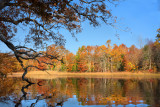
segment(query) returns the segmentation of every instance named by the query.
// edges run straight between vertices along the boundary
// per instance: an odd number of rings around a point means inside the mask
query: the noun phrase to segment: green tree
[[[149,43],[151,44],[147,43],[149,44],[145,45],[142,51],[143,51],[143,62],[142,63],[144,71],[145,70],[152,69],[152,61],[153,63],[152,58],[152,53],[153,55],[152,47],[153,43]]]
[[[154,62],[155,68],[154,66],[154,70],[156,67],[156,71],[160,71],[160,29],[157,30],[158,33],[156,37],[156,40],[152,48],[152,54],[153,52],[152,57],[152,58]]]

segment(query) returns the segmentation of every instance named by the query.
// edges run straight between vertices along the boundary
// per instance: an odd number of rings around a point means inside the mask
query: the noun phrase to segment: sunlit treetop
[[[157,31],[158,33],[156,39],[157,37],[157,41],[160,41],[160,27]]]
[[[160,27],[157,31],[158,33],[156,37],[156,42],[154,44],[160,47]]]

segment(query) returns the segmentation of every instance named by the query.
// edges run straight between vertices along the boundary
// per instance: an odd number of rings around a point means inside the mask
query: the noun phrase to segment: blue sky
[[[112,13],[115,16],[117,16],[117,23],[116,25],[118,29],[103,24],[100,26],[95,28],[91,27],[88,23],[82,23],[83,29],[82,33],[81,33],[77,35],[78,41],[77,43],[74,39],[74,38],[69,37],[66,44],[66,48],[72,52],[76,53],[77,49],[83,45],[103,45],[107,42],[106,41],[110,39],[112,44],[115,44],[119,45],[123,43],[127,45],[129,47],[132,45],[137,45],[135,46],[140,47],[140,43],[139,41],[140,39],[144,40],[143,43],[144,45],[146,39],[152,40],[154,41],[157,33],[156,31],[160,26],[160,1],[158,0],[127,0],[120,2],[120,3],[117,7],[113,8]],[[128,26],[129,30],[128,32],[122,30],[126,28],[127,28]],[[117,31],[118,35],[119,33],[119,40],[117,36],[115,36]]]
[[[102,22],[101,26],[95,28],[91,26],[86,22],[82,23],[82,28],[83,28],[82,32],[76,35],[78,42],[66,31],[65,33],[64,31],[64,35],[67,41],[65,47],[70,51],[74,53],[83,45],[87,46],[88,45],[103,45],[105,44],[107,40],[111,40],[111,43],[119,45],[123,43],[127,45],[129,47],[132,45],[137,45],[135,46],[140,47],[139,39],[145,40],[146,39],[152,40],[154,41],[157,33],[156,31],[160,26],[160,0],[122,0],[117,7],[111,7],[113,16],[117,16],[117,20],[116,27],[118,28],[114,28],[103,23]],[[2,47],[1,53],[2,52],[7,52],[10,50],[2,43],[0,43],[0,47]],[[123,31],[123,30],[128,27],[130,31]],[[116,35],[117,33],[119,36],[118,38]]]

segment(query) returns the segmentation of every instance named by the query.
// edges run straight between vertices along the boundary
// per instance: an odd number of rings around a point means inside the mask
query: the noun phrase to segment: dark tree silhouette
[[[25,46],[17,46],[12,42],[12,38],[16,37],[16,34],[18,27],[26,28],[29,29],[28,33],[29,34],[23,33],[27,35],[21,35],[25,37],[25,42],[28,43],[34,44],[36,46],[40,46],[44,45],[47,41],[51,40],[57,45],[64,45],[65,43],[65,39],[63,35],[61,34],[60,29],[65,29],[69,31],[72,35],[75,38],[75,34],[81,32],[81,23],[87,20],[90,24],[94,26],[94,27],[100,25],[99,21],[101,20],[102,21],[108,25],[112,26],[115,21],[114,17],[112,15],[110,10],[109,9],[110,5],[115,5],[120,1],[118,0],[0,0],[0,41],[4,43],[8,48],[12,50],[15,56],[21,65],[25,72],[24,73],[22,77],[24,81],[25,80],[29,82],[28,79],[25,79],[25,75],[27,74],[27,69],[31,67],[37,67],[33,65],[28,65],[30,66],[25,67],[23,63],[23,60],[28,60],[33,59],[38,61],[36,62],[42,63],[36,58],[44,56],[52,59],[57,58],[57,57],[46,54],[48,53],[41,52],[41,53],[37,52],[33,49],[31,49]]]

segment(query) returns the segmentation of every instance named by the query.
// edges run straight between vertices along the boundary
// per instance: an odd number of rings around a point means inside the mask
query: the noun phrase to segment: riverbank
[[[50,79],[59,78],[72,77],[76,77],[74,78],[79,77],[94,78],[127,78],[125,79],[132,78],[159,78],[160,80],[160,73],[139,73],[123,72],[119,72],[109,73],[111,72],[107,73],[97,72],[87,73],[89,72],[83,73],[75,73],[63,72],[47,71],[31,71],[26,75],[28,78],[43,79]],[[24,72],[16,72],[18,73],[13,73],[8,75],[8,77],[21,77],[23,73]]]

